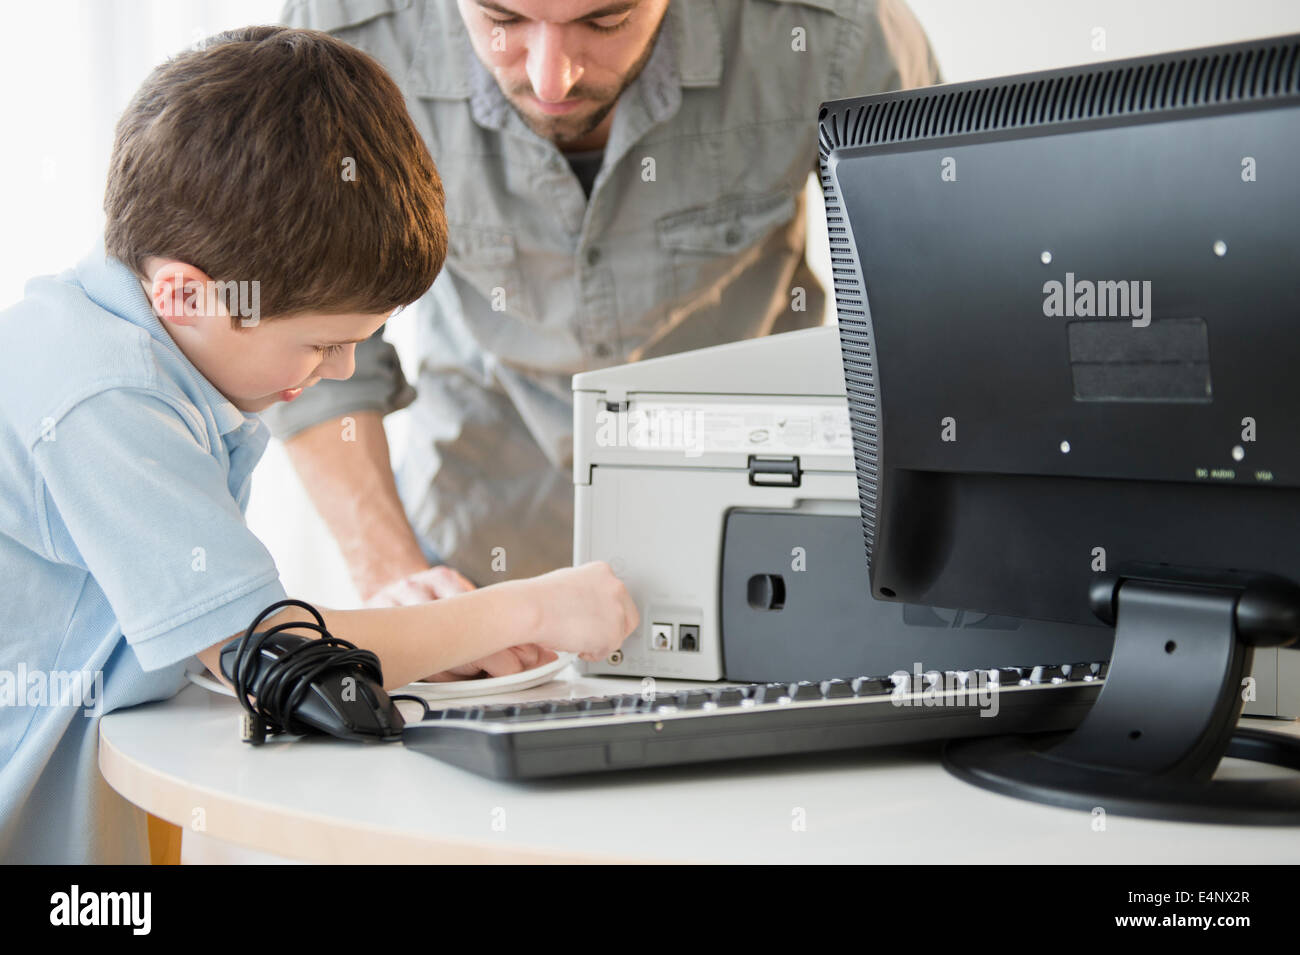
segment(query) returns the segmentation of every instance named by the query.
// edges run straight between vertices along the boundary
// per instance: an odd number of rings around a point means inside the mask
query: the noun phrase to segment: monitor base
[[[1106,770],[1055,760],[1046,749],[1063,738],[1061,733],[1046,737],[1001,737],[949,741],[942,756],[945,768],[956,777],[982,788],[1029,801],[1090,812],[1188,822],[1246,825],[1300,826],[1300,779],[1260,780],[1217,780],[1201,783]],[[1238,730],[1225,754],[1300,770],[1300,740],[1258,730]]]
[[[1116,625],[1115,645],[1105,684],[1092,710],[1075,731],[1064,735],[951,740],[944,749],[944,766],[955,776],[980,787],[1026,800],[1088,811],[1193,822],[1263,825],[1300,825],[1300,779],[1212,780],[1213,774],[1224,754],[1300,770],[1300,739],[1249,729],[1235,729],[1242,707],[1254,645],[1294,641],[1297,606],[1295,590],[1266,579],[1207,580],[1162,568],[1158,576],[1109,577],[1094,588],[1093,602],[1100,616]]]

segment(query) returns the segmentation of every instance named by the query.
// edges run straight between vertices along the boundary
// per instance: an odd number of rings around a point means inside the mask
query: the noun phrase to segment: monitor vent
[[[846,216],[832,178],[826,168],[823,155],[821,175],[825,203],[835,301],[848,401],[861,513],[868,565],[874,540],[879,471],[879,436],[873,337],[863,282]]]
[[[903,92],[865,104],[849,103],[841,110],[823,115],[821,125],[821,154],[842,146],[871,145],[1134,115],[1159,110],[1193,108],[1300,95],[1300,40],[1289,39],[1200,54],[1168,55],[1131,63],[1086,67],[1008,82],[991,81],[969,84],[950,90],[939,87]]]

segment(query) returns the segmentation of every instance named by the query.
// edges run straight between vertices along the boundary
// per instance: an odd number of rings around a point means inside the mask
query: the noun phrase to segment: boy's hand
[[[575,652],[584,660],[599,661],[618,649],[629,634],[638,627],[640,620],[636,606],[624,585],[605,561],[593,561],[576,568],[563,568],[519,582],[526,590],[525,598],[536,605],[538,622],[533,638],[536,644],[550,649]]]
[[[366,603],[366,608],[377,608],[403,606],[435,600],[476,589],[474,584],[454,569],[445,565],[439,565],[418,572],[389,584],[372,596]]]
[[[477,589],[474,584],[450,566],[440,565],[418,572],[387,586],[373,596],[365,605],[369,608],[404,606],[449,597]],[[554,652],[534,644],[524,644],[499,651],[481,659],[425,677],[421,682],[445,682],[510,675],[551,662],[558,657]]]

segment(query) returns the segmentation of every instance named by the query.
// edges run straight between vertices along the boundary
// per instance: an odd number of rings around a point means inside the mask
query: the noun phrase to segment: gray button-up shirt
[[[296,0],[284,11],[287,24],[329,31],[375,56],[394,76],[445,183],[450,239],[447,266],[418,306],[419,396],[404,380],[394,349],[378,335],[356,349],[356,372],[349,381],[325,381],[265,416],[280,437],[357,409],[388,412],[415,403],[398,485],[413,525],[439,557],[481,585],[569,565],[572,554],[572,374],[596,368],[822,323],[826,295],[805,262],[804,184],[817,167],[816,113],[823,100],[935,83],[940,77],[924,33],[901,0],[672,0],[646,65],[618,101],[602,165],[589,200],[558,147],[529,130],[471,49],[465,26],[452,0]]]

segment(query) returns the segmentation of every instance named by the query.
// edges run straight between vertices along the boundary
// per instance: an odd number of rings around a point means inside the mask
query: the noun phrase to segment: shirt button
[[[597,343],[594,350],[596,356],[602,358],[607,357],[610,353],[610,347],[604,343]]]
[[[587,250],[586,259],[588,265],[595,266],[600,260],[600,252],[598,248],[592,247]]]

